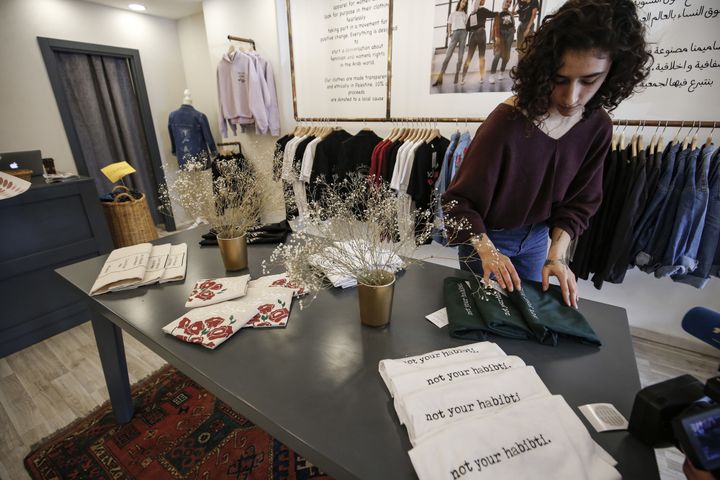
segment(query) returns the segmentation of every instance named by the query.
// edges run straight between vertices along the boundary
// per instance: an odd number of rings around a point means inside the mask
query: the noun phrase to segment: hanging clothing
[[[209,125],[208,120],[205,114],[196,110],[192,105],[182,105],[179,109],[170,113],[168,121],[168,129],[171,142],[171,151],[177,158],[179,166],[183,166],[187,160],[204,158],[209,160],[218,153]]]
[[[583,278],[594,272],[592,280],[596,288],[600,289],[605,281],[621,284],[628,269],[636,265],[642,270],[659,278],[669,276],[675,281],[703,288],[712,274],[717,275],[718,239],[720,232],[720,209],[717,191],[717,148],[713,145],[696,148],[683,148],[678,142],[650,154],[644,149],[637,152],[637,156],[626,161],[630,147],[609,152],[605,166],[606,177],[603,186],[603,202],[590,227],[578,240],[571,268],[578,277]]]
[[[279,110],[276,87],[272,67],[269,61],[268,61],[255,51],[247,53],[255,59],[256,68],[258,72],[259,79],[263,88],[263,99],[267,113],[268,127],[267,131],[262,131],[257,133],[269,133],[274,136],[280,135],[280,121]]]
[[[720,274],[720,154],[720,150],[711,145],[715,153],[710,153],[711,149],[707,147],[709,160],[707,179],[708,191],[708,202],[704,224],[704,228],[697,247],[697,266],[695,270],[682,274],[677,274],[671,277],[675,281],[691,285],[702,289],[709,280],[710,276]]]
[[[340,129],[332,132],[320,142],[317,144],[310,179],[312,186],[312,190],[311,194],[316,200],[322,193],[322,188],[318,188],[317,182],[321,181],[328,184],[333,182],[333,177],[336,172],[335,167],[336,160],[337,160],[342,142],[353,136],[344,130]]]
[[[673,229],[659,267],[655,272],[656,278],[672,275],[682,275],[695,270],[697,266],[697,256],[705,221],[709,198],[708,193],[708,176],[710,160],[715,151],[714,146],[693,149],[689,156],[685,171],[685,180],[682,185],[678,185],[679,196],[676,216],[673,222]]]
[[[454,179],[464,159],[468,149],[472,141],[469,131],[466,131],[460,135],[459,139],[451,158],[450,169],[450,183]]]
[[[430,208],[432,196],[438,178],[440,173],[441,163],[450,142],[449,140],[443,137],[437,137],[429,143],[423,142],[416,152],[415,158],[408,184],[407,192],[412,198],[415,203],[417,208],[424,210]]]
[[[228,125],[235,136],[237,132],[237,125],[245,126],[255,123],[257,133],[267,132],[269,126],[267,110],[264,100],[263,87],[253,57],[242,52],[236,51],[231,53],[225,53],[217,66],[217,76],[220,130],[223,137],[228,137]]]
[[[371,154],[376,145],[383,140],[371,130],[363,129],[355,135],[343,141],[340,146],[335,164],[335,170],[338,182],[343,180],[353,173],[356,172],[363,176],[367,176],[371,165]]]
[[[274,181],[279,181],[281,178],[283,162],[284,152],[285,148],[287,144],[294,136],[290,134],[288,134],[283,136],[276,141],[273,158],[273,162],[272,173]]]

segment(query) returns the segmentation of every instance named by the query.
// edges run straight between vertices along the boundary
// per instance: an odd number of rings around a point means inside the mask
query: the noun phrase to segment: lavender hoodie
[[[269,128],[267,111],[265,105],[263,95],[263,88],[253,60],[249,55],[237,51],[230,54],[226,53],[218,64],[217,71],[218,94],[219,100],[219,118],[222,137],[227,137],[227,129],[228,123],[236,135],[236,124],[245,125],[255,123],[257,131],[262,132]]]

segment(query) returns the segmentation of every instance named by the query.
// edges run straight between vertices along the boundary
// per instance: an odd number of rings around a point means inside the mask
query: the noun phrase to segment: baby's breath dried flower
[[[285,244],[280,244],[273,252],[270,259],[271,263],[282,264],[291,280],[303,286],[306,291],[316,295],[318,291],[331,285],[327,280],[326,275],[355,279],[359,283],[376,285],[382,280],[377,270],[394,272],[403,266],[396,261],[401,257],[405,263],[412,262],[411,255],[417,247],[429,240],[435,225],[435,212],[431,209],[412,209],[410,198],[394,191],[384,182],[375,182],[359,175],[353,175],[346,179],[329,184],[322,181],[315,185],[315,190],[323,193],[309,202],[300,221],[304,229],[293,234]],[[470,227],[467,222],[456,222],[449,225],[450,220],[446,220],[446,226],[456,233]],[[446,211],[454,206],[450,204],[443,207]]]
[[[254,168],[249,161],[242,161],[217,159],[214,164],[217,174],[214,180],[212,171],[208,168],[207,156],[190,157],[177,173],[176,178],[160,191],[161,205],[165,212],[172,212],[170,206],[172,201],[181,206],[191,217],[206,221],[220,238],[231,238],[245,235],[260,224],[262,211],[272,200],[270,181],[262,170]]]

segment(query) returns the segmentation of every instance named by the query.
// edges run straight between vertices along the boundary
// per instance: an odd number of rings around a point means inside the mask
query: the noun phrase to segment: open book
[[[109,292],[130,289],[155,283],[162,283],[184,279],[187,265],[187,244],[173,245],[169,244],[155,245],[144,243],[114,250],[107,259],[91,290],[90,295],[97,295]]]

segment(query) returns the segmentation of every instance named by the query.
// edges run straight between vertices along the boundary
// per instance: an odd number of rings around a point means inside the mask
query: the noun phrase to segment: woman
[[[466,23],[468,18],[467,11],[467,0],[460,0],[457,4],[456,9],[448,16],[447,25],[447,33],[450,38],[449,44],[446,53],[440,72],[433,86],[438,86],[442,84],[443,80],[443,76],[455,48],[459,45],[456,70],[455,72],[454,83],[458,84],[458,78],[462,63],[467,37]]]
[[[493,26],[494,48],[494,56],[491,67],[490,84],[495,83],[495,76],[500,59],[502,59],[501,72],[497,79],[503,79],[505,70],[510,57],[511,48],[515,32],[515,25],[513,16],[509,9],[511,5],[511,0],[504,0],[501,13],[500,11],[495,18]]]
[[[495,13],[484,7],[485,0],[475,0],[474,7],[469,15],[466,28],[469,32],[468,45],[468,52],[463,65],[461,84],[465,84],[465,79],[467,72],[475,51],[478,50],[479,63],[480,83],[483,83],[485,75],[486,31],[486,21],[495,17]]]
[[[478,130],[462,165],[444,197],[444,201],[458,202],[446,215],[456,218],[466,218],[472,226],[471,232],[458,232],[458,241],[470,241],[460,246],[460,259],[467,259],[462,267],[483,275],[486,282],[492,274],[502,287],[512,290],[521,286],[520,278],[541,281],[547,290],[550,275],[558,278],[566,304],[577,307],[577,288],[575,278],[567,265],[567,249],[571,240],[582,233],[600,205],[603,162],[610,144],[612,125],[606,110],[614,110],[648,74],[652,57],[646,50],[643,27],[632,0],[569,0],[555,14],[546,18],[537,32],[528,42],[528,51],[511,74],[515,96],[498,105]]]

